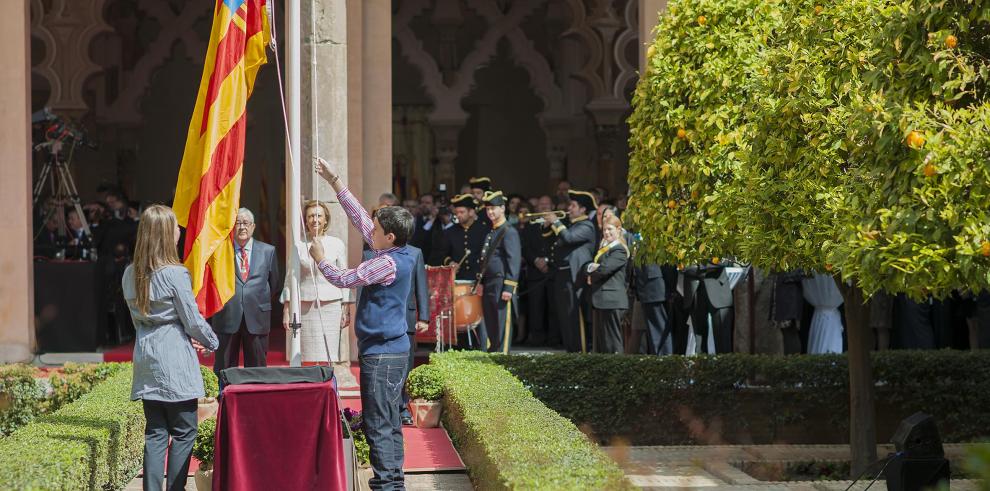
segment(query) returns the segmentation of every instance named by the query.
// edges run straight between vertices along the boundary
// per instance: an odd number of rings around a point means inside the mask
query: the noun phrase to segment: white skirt
[[[327,362],[327,354],[328,350],[332,362],[340,361],[340,339],[341,331],[340,327],[342,312],[342,303],[339,299],[334,301],[320,302],[319,307],[315,301],[310,302],[304,301],[300,302],[301,318],[300,340],[301,350],[301,357],[303,362]]]

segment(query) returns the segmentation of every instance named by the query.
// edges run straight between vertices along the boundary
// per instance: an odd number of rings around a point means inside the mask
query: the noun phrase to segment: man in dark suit
[[[450,203],[457,218],[457,223],[443,231],[442,239],[439,247],[434,243],[430,264],[442,264],[457,263],[464,259],[456,275],[456,280],[475,280],[478,272],[480,253],[489,229],[478,220],[476,212],[478,201],[471,194],[463,194],[453,198]],[[468,258],[463,259],[466,253]]]
[[[546,345],[552,347],[560,345],[561,336],[554,312],[555,307],[553,299],[553,242],[557,239],[551,230],[547,230],[537,223],[528,223],[522,233],[522,252],[526,267],[525,271],[527,296],[527,317],[528,335],[527,344],[533,346]],[[549,196],[541,196],[538,201],[536,212],[545,213],[553,210],[553,202]]]
[[[517,230],[507,222],[505,215],[506,199],[501,191],[488,191],[483,197],[486,213],[493,227],[487,236],[482,251],[482,274],[483,293],[482,304],[489,351],[507,354],[511,348],[513,307],[521,268],[521,245]],[[486,346],[485,339],[480,339],[481,346]]]
[[[642,264],[633,266],[632,270],[635,293],[642,309],[647,329],[647,338],[648,342],[647,351],[649,355],[668,355],[673,353],[673,346],[672,327],[668,322],[668,316],[665,303],[666,297],[666,292],[664,276],[661,266],[656,264]]]
[[[702,343],[697,352],[716,353],[733,352],[732,339],[732,331],[733,297],[724,265],[710,264],[690,267],[684,270],[685,284],[685,305],[688,309],[696,338]],[[709,336],[708,319],[711,318],[711,340]]]
[[[554,295],[561,334],[565,348],[570,352],[586,352],[591,338],[586,325],[590,323],[590,315],[585,306],[590,305],[587,301],[582,305],[582,301],[586,284],[581,270],[584,265],[591,261],[596,249],[596,234],[595,227],[587,218],[587,213],[598,206],[590,192],[567,190],[570,201],[568,207],[569,227],[554,215],[550,214],[544,217],[545,221],[544,226],[549,227],[557,237],[554,247],[554,261],[556,269],[554,279]]]
[[[414,246],[405,246],[416,259],[415,270],[415,278],[412,284],[407,302],[407,333],[409,337],[410,347],[406,377],[413,367],[416,344],[415,337],[417,330],[424,331],[428,328],[430,319],[429,304],[429,293],[427,283],[425,264],[422,251]],[[413,425],[412,416],[408,408],[409,396],[407,391],[403,391],[403,404],[400,416],[403,425]]]
[[[222,310],[211,318],[211,324],[220,341],[220,346],[216,353],[214,371],[218,373],[224,369],[237,366],[242,345],[245,367],[265,367],[271,318],[271,304],[275,293],[282,290],[275,248],[271,245],[252,239],[255,223],[253,214],[244,207],[238,211],[234,232],[235,274],[235,293]]]

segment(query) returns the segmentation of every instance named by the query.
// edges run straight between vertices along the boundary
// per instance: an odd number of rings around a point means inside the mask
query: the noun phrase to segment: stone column
[[[378,197],[383,193],[392,191],[392,78],[391,74],[392,56],[392,43],[391,2],[383,0],[366,1],[363,6],[362,25],[362,66],[363,158],[362,201],[369,205],[376,205]]]
[[[666,9],[667,0],[638,0],[639,34],[640,43],[639,50],[639,61],[640,73],[645,73],[645,60],[647,48],[654,39],[653,29],[658,23],[658,14]]]
[[[0,285],[0,363],[30,361],[34,346],[34,302],[31,185],[32,173],[30,128],[30,53],[29,7],[27,0],[11,1],[0,23],[0,62],[6,68],[0,72],[0,126],[6,131],[0,132],[0,198],[0,207],[9,211],[5,221],[5,233],[0,235],[0,274],[4,278]]]
[[[345,98],[350,109],[346,116],[348,131],[346,138],[347,168],[346,182],[366,207],[376,206],[378,197],[392,188],[392,105],[391,82],[391,3],[383,0],[346,0],[346,9],[346,94]],[[363,240],[357,232],[351,232],[347,239],[349,264],[356,265],[361,261]],[[352,335],[350,352],[352,360],[357,360],[358,351]],[[320,0],[328,3],[332,0]]]

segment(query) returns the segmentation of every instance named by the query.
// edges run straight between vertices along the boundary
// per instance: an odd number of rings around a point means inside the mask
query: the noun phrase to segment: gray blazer
[[[254,239],[249,258],[250,271],[247,281],[242,281],[235,265],[235,293],[220,312],[216,313],[210,320],[216,333],[223,334],[232,334],[238,331],[243,318],[248,332],[255,335],[266,335],[270,332],[272,302],[275,292],[281,292],[282,288],[275,247]]]
[[[132,400],[140,399],[173,402],[195,399],[204,396],[204,389],[197,356],[189,338],[195,339],[210,350],[216,350],[219,345],[218,338],[200,314],[193,294],[189,272],[184,266],[178,265],[165,267],[153,272],[149,288],[149,312],[143,315],[136,306],[136,292],[133,267],[129,265],[125,270],[122,280],[123,295],[127,303],[136,332],[133,360]]]

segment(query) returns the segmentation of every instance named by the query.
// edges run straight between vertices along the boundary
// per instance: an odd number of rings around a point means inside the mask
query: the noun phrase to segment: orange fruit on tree
[[[707,21],[707,19],[704,15],[700,15],[697,19],[697,23],[702,26],[706,25]]]
[[[826,263],[825,266],[826,271],[827,271],[831,272],[834,268],[832,264],[830,263]]]
[[[720,263],[720,258],[718,257],[712,257],[711,263],[716,264],[716,265]]]
[[[815,14],[821,14],[823,10],[823,7],[819,5],[814,6],[814,10]]]
[[[922,133],[916,130],[913,130],[907,135],[906,142],[908,146],[914,149],[918,149],[922,147],[925,143],[925,138]]]
[[[931,177],[937,174],[937,170],[935,166],[933,164],[929,163],[924,166],[923,172],[926,177]]]
[[[986,241],[983,241],[981,245],[981,254],[985,257],[990,257],[990,242]]]
[[[956,36],[949,34],[945,39],[945,46],[949,49],[953,49],[957,46],[958,42],[958,40]]]
[[[683,128],[678,128],[677,133],[677,138],[681,139],[685,139],[687,137],[687,133],[685,129]]]
[[[667,204],[668,209],[670,209],[672,210],[676,208],[677,204],[675,200],[669,200]]]

